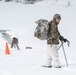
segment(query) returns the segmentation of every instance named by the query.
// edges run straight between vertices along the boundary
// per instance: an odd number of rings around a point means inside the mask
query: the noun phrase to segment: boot
[[[58,67],[54,67],[57,68],[61,68],[63,66],[56,66]]]
[[[48,66],[44,65],[41,67],[52,68],[52,65]]]

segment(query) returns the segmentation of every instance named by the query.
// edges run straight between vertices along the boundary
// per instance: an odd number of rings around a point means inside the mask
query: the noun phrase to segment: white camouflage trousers
[[[58,45],[51,45],[47,44],[47,55],[46,66],[48,66],[52,65],[53,67],[57,67],[61,66],[61,64],[59,58],[58,50],[57,49]]]

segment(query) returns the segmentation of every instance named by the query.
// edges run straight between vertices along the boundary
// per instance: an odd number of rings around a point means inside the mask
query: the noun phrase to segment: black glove
[[[62,40],[65,42],[67,42],[67,39]]]
[[[66,42],[69,41],[62,36],[61,37],[60,35],[59,40],[62,41]]]

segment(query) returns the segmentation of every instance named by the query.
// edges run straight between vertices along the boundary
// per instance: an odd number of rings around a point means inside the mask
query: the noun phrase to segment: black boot
[[[57,66],[59,67],[54,67],[57,68],[61,68],[63,66]]]
[[[48,68],[52,68],[52,65],[48,66],[44,65],[42,67]]]

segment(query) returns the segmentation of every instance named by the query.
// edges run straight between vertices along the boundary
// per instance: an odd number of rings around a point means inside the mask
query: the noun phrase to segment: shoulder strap
[[[53,22],[49,21],[51,22],[48,22],[49,27],[47,37],[48,35],[48,40],[51,36],[50,30],[51,26],[51,23]]]
[[[49,29],[50,30],[52,24],[56,24],[55,23],[52,19],[49,23],[48,21]]]
[[[52,23],[51,21],[48,23],[49,27],[48,31],[50,32],[50,28]]]

